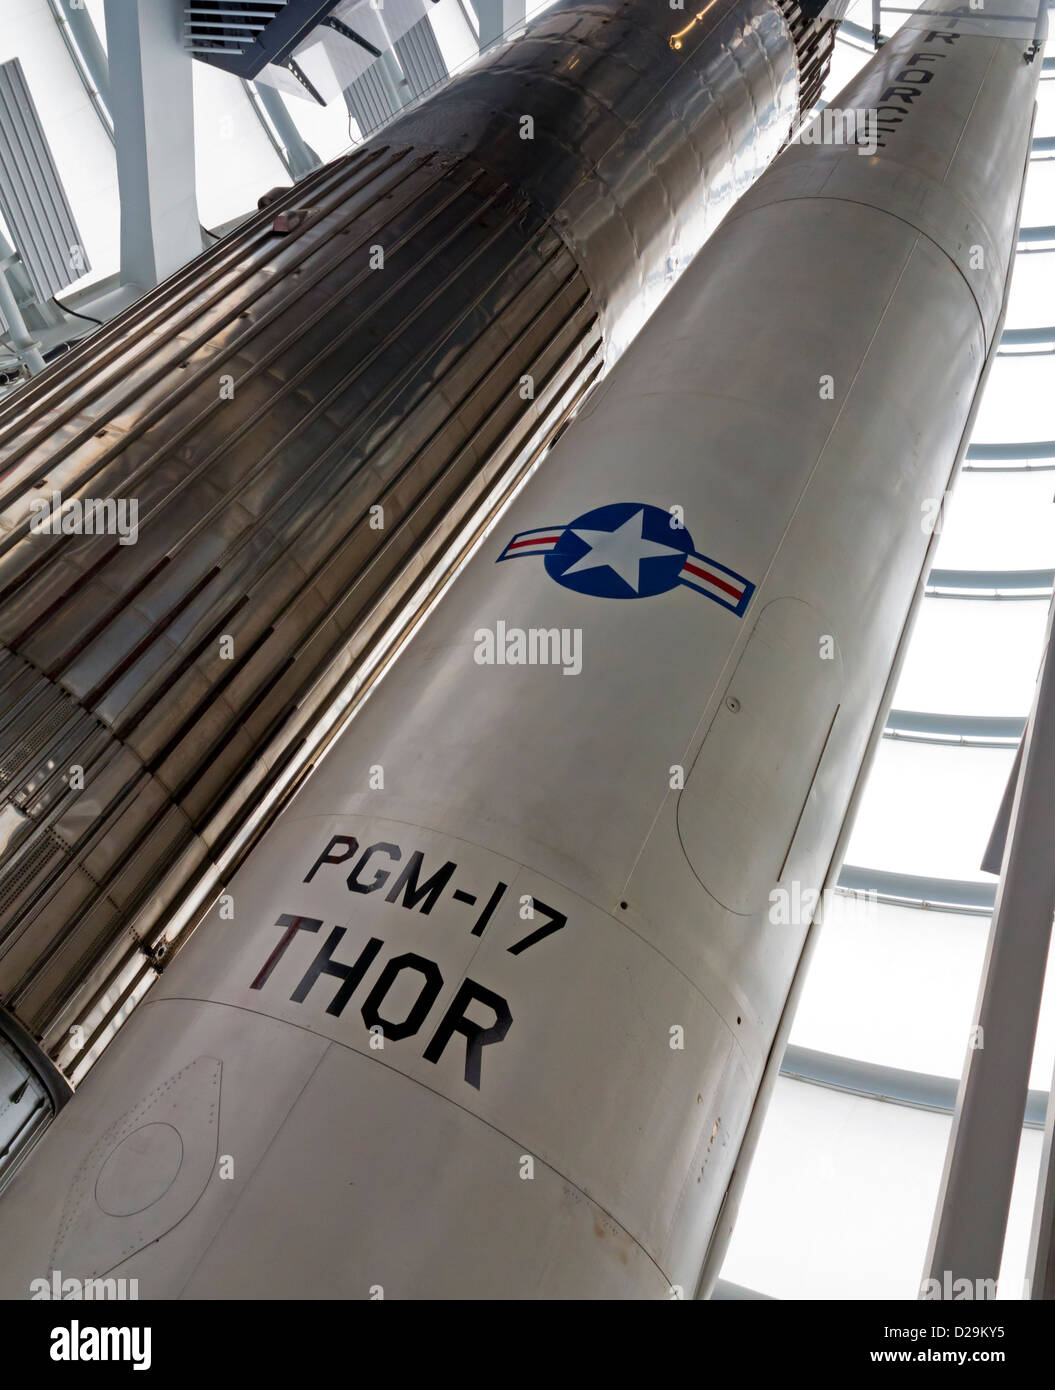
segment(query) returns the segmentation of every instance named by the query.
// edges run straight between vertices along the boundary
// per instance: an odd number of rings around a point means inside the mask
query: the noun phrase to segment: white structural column
[[[1012,806],[976,1014],[976,1045],[969,1049],[961,1081],[924,1276],[943,1289],[964,1278],[973,1284],[998,1278],[1028,1089],[1029,1076],[1055,905],[1055,855],[1051,854],[1055,804],[1055,659],[1053,655],[1052,615],[1049,611],[1046,652],[1022,746],[1021,766]]]
[[[303,139],[280,93],[267,83],[253,84],[249,90],[250,100],[254,91],[273,126],[284,153],[284,160],[294,181],[303,178],[321,166],[322,161],[316,152]]]
[[[13,255],[0,255],[0,316],[6,325],[8,337],[16,355],[32,375],[44,369],[45,363],[40,351],[40,345],[29,332],[17,303],[13,287],[7,277],[10,270],[16,263]]]
[[[147,288],[154,286],[200,252],[202,244],[196,197],[191,56],[182,47],[182,0],[105,0],[111,105],[115,129],[121,211],[121,281]]]
[[[44,369],[45,363],[40,350],[40,343],[33,338],[27,327],[18,302],[18,293],[23,290],[29,292],[23,268],[13,248],[0,230],[0,332],[6,327],[8,339],[15,354],[32,375]]]
[[[396,57],[394,41],[385,22],[382,8],[378,7],[375,17],[384,39],[381,56],[378,62],[378,71],[390,93],[394,109],[397,110],[408,104],[412,98],[412,93],[406,76]]]
[[[1035,1300],[1050,1300],[1055,1298],[1055,1098],[1055,1076],[1053,1076],[1051,1094],[1048,1099],[1044,1140],[1026,1271],[1029,1297]],[[1046,668],[1054,664],[1052,654],[1052,630],[1049,626]],[[1049,864],[1051,858],[1049,837]]]
[[[1048,1301],[1055,1299],[1055,1099],[1055,1077],[1053,1077],[1052,1092],[1048,1098],[1046,1123],[1027,1265],[1028,1296],[1033,1300]]]
[[[479,46],[481,53],[494,43],[508,30],[524,21],[526,12],[526,0],[471,0],[479,21]]]

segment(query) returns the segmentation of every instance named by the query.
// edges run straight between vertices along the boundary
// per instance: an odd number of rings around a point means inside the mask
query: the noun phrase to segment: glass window
[[[931,599],[923,600],[893,701],[896,708],[954,714],[1005,716],[1026,716],[1031,706],[1046,624],[1046,604],[1042,601]]]

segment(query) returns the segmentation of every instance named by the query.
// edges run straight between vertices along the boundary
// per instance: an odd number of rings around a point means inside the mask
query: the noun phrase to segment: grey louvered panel
[[[347,88],[345,94],[348,107],[358,124],[363,138],[393,116],[395,110],[388,91],[378,71],[379,62],[375,61]]]
[[[427,15],[410,27],[394,46],[396,55],[415,97],[422,96],[446,78],[448,74],[430,21]]]
[[[82,247],[80,236],[18,58],[0,64],[0,210],[38,298],[44,303],[91,268]],[[81,248],[74,269],[74,248]]]
[[[337,4],[339,0],[192,0],[184,9],[184,48],[198,59],[249,80],[256,78],[270,62],[286,68],[294,50],[311,36],[316,27]]]
[[[219,48],[224,51],[240,54],[264,32],[267,26],[283,9],[286,0],[254,0],[253,5],[234,0],[226,5],[217,5],[214,0],[193,0],[185,12],[185,46],[193,52],[206,52]]]

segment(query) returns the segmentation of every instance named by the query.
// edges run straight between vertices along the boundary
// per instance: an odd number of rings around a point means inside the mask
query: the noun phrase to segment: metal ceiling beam
[[[952,595],[976,598],[990,598],[1000,596],[1034,599],[1050,597],[1055,581],[1055,570],[962,570],[931,569],[927,582],[927,593],[931,598]]]
[[[1025,717],[996,717],[959,715],[892,709],[888,715],[885,734],[894,737],[902,736],[916,740],[949,745],[950,739],[982,746],[1003,746],[1021,738],[1025,724]]]
[[[966,454],[967,460],[979,461],[992,460],[1055,459],[1055,441],[1025,441],[1023,442],[999,442],[970,444]]]
[[[109,138],[113,140],[113,124],[110,109],[110,92],[108,59],[87,8],[70,0],[49,0],[56,22],[77,69],[82,82]]]
[[[844,19],[839,26],[839,35],[844,34],[861,44],[867,45],[867,50],[870,54],[873,50],[873,36],[872,31],[860,25]]]
[[[1001,357],[1030,357],[1051,354],[1055,349],[1055,326],[1022,329],[1004,330],[997,355]],[[1052,147],[1055,149],[1055,139]]]
[[[898,905],[922,907],[972,914],[988,914],[993,910],[996,888],[995,884],[980,881],[956,880],[886,871],[860,866],[844,865],[838,880],[838,888],[857,893],[874,893],[878,900]]]
[[[882,1102],[947,1114],[955,1112],[958,1078],[933,1075],[789,1045],[781,1069],[782,1077]],[[1044,1128],[1048,1102],[1048,1094],[1041,1090],[1029,1090],[1023,1127],[1034,1129]]]
[[[1055,243],[1055,226],[1049,225],[1040,225],[1029,227],[1020,227],[1018,235],[1018,248],[1029,247],[1049,242]],[[1051,246],[1039,246],[1041,250],[1050,250],[1055,249],[1055,245]]]

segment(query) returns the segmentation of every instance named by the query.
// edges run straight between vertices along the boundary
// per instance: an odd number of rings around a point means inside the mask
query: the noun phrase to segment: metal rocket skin
[[[142,1005],[0,1202],[1,1291],[23,1298],[33,1277],[114,1273],[139,1278],[141,1297],[692,1297],[809,923],[771,915],[773,891],[823,889],[929,549],[926,517],[951,480],[1005,303],[1039,67],[1023,60],[1024,41],[973,21],[923,13],[886,44],[834,105],[885,111],[875,154],[844,145],[792,145],[721,227],[458,579],[341,740],[235,878],[230,891]]]
[[[334,713],[447,580],[450,538],[500,509],[702,243],[787,139],[798,103],[812,100],[832,44],[831,22],[804,18],[797,0],[713,0],[699,24],[661,0],[564,0],[363,146],[313,176],[138,303],[0,408],[0,963],[3,1005],[74,1080],[80,1080],[118,1001],[147,986],[167,946],[226,882],[234,864],[304,775]],[[137,505],[138,539],[34,532],[34,508],[54,496]],[[69,1045],[73,1025],[82,1028],[83,1049]],[[669,37],[689,25],[679,50]]]

